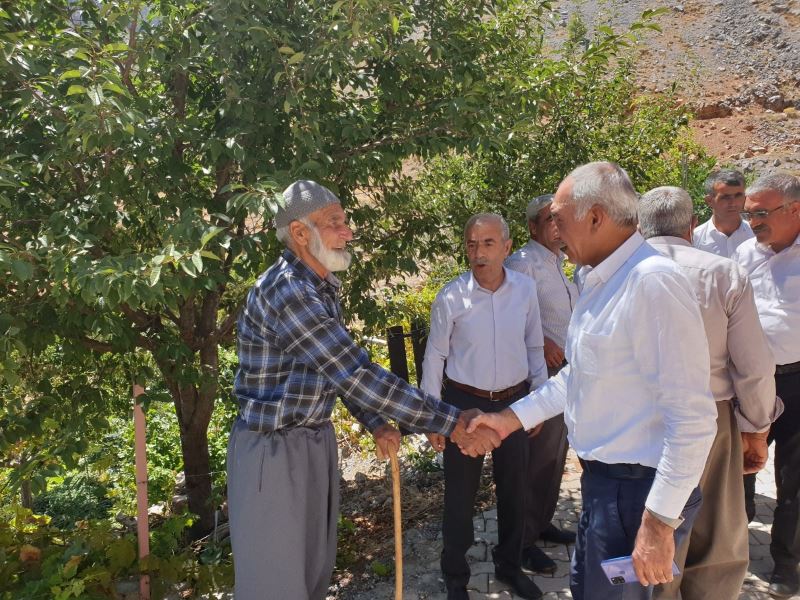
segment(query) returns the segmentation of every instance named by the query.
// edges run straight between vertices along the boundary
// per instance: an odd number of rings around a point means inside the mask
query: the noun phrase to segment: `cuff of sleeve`
[[[764,425],[760,426],[755,424],[747,418],[741,409],[741,402],[737,401],[735,407],[735,415],[740,432],[749,433],[763,433],[769,430],[771,425],[781,416],[784,411],[784,405],[780,397],[776,396],[774,406],[771,413],[768,418],[770,420]]]
[[[667,482],[657,473],[646,501],[645,506],[651,512],[671,520],[679,518],[689,498],[694,486],[683,488],[676,487]]]
[[[529,395],[513,403],[510,407],[521,423],[523,430],[528,431],[540,423],[547,419],[542,408],[541,403],[534,399],[535,395]]]
[[[367,412],[362,415],[362,422],[372,434],[378,427],[387,423],[387,421],[377,414]]]

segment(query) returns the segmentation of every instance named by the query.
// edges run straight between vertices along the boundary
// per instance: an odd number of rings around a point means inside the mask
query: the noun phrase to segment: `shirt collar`
[[[282,257],[295,271],[300,277],[310,282],[319,289],[323,289],[327,286],[331,286],[337,290],[341,286],[341,282],[333,273],[329,272],[327,276],[323,279],[309,266],[294,253],[290,249],[286,248],[282,253]]]
[[[584,289],[587,289],[602,282],[603,283],[607,282],[646,241],[637,230],[632,235],[604,260],[593,268],[586,276]]]
[[[503,266],[504,274],[504,279],[498,289],[493,292],[481,286],[474,277],[474,275],[471,269],[466,273],[467,277],[467,289],[470,294],[476,291],[492,294],[500,292],[511,285],[510,280],[511,278],[509,269]]]
[[[646,239],[646,242],[654,246],[685,246],[690,247],[693,245],[683,238],[675,236],[656,236]]]
[[[710,234],[716,234],[725,238],[732,237],[738,233],[746,233],[749,226],[744,220],[741,220],[738,228],[729,236],[716,229],[713,216],[707,221],[708,225]]]
[[[555,262],[564,258],[564,254],[561,252],[557,255],[536,240],[530,239],[526,244],[526,246],[531,253],[539,255],[541,258]]]

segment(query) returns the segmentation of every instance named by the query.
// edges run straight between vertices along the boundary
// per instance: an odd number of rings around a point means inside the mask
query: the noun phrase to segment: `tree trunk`
[[[212,503],[212,484],[207,432],[214,406],[214,401],[218,387],[217,378],[218,347],[212,344],[200,352],[205,377],[201,385],[196,385],[179,382],[173,366],[160,362],[160,368],[173,398],[179,425],[189,511],[199,517],[190,530],[191,539],[197,539],[209,533],[214,525],[214,507]]]
[[[30,481],[26,479],[21,482],[21,504],[23,508],[29,509],[33,509],[33,496]]]

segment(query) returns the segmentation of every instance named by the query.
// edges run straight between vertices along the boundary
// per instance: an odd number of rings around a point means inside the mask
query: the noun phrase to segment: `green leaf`
[[[203,268],[203,264],[201,256],[199,251],[196,251],[192,254],[191,259],[197,271],[197,273],[201,273]]]
[[[67,97],[68,96],[79,94],[82,94],[86,92],[86,88],[83,86],[75,84],[71,84],[66,93]]]
[[[208,242],[221,232],[226,230],[225,228],[216,226],[211,226],[206,232],[201,239],[200,247],[202,248],[206,246]]]
[[[12,261],[11,267],[12,271],[17,278],[21,281],[26,281],[32,278],[34,269],[33,270],[33,265],[26,261],[18,260]]]
[[[295,64],[303,60],[304,56],[305,56],[304,52],[298,52],[294,54],[287,60],[288,64]]]
[[[391,18],[391,25],[393,33],[396,34],[398,33],[400,25],[400,22],[396,15],[392,15]]]
[[[87,93],[88,96],[93,105],[97,106],[103,101],[104,97],[101,86],[99,84],[94,86],[90,87]]]
[[[292,55],[295,54],[295,50],[288,46],[283,46],[278,49],[279,53],[288,55]]]
[[[77,69],[66,70],[59,78],[59,81],[62,81],[70,79],[79,78],[81,77],[81,72]]]
[[[159,280],[161,273],[162,268],[160,264],[153,267],[151,270],[149,278],[149,283],[150,287],[154,287]]]
[[[116,572],[132,565],[136,559],[136,551],[132,539],[127,537],[115,540],[108,545],[105,553],[110,563],[109,568]]]

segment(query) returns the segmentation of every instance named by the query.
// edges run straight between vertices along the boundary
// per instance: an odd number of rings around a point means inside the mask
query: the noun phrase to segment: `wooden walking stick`
[[[400,490],[400,477],[398,459],[396,452],[390,452],[390,458],[392,477],[393,501],[394,530],[395,552],[395,600],[402,600],[403,596],[403,555],[402,532],[401,513]]]

